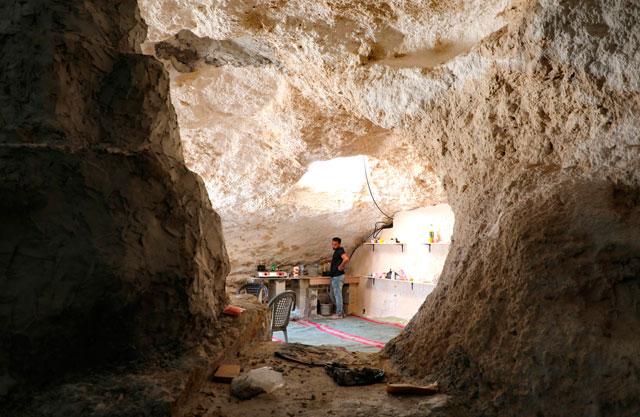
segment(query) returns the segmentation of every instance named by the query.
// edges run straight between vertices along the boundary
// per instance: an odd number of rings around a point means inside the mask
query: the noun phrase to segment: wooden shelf
[[[252,281],[279,281],[283,282],[302,281],[307,281],[309,285],[313,286],[316,285],[330,285],[331,281],[331,277],[321,276],[307,276],[303,275],[298,277],[252,277]],[[350,284],[359,285],[359,277],[355,276],[345,275],[344,284]]]
[[[395,243],[397,242],[389,243],[374,243],[366,242],[365,245],[369,245],[372,246],[372,251],[375,251],[375,246],[401,246],[402,253],[404,251],[404,247],[405,243]]]
[[[372,280],[373,285],[375,286],[375,281],[377,280],[391,282],[398,282],[411,284],[411,287],[413,290],[414,284],[425,285],[431,285],[435,287],[436,283],[428,281],[418,281],[402,280],[398,280],[383,278],[379,278],[368,276],[363,277]]]
[[[436,242],[430,243],[426,242],[421,244],[424,245],[428,246],[429,250],[430,253],[432,245],[448,245],[451,243],[449,242]]]
[[[396,242],[390,243],[377,243],[365,242],[364,245],[368,245],[371,246],[373,251],[375,251],[375,246],[401,246],[402,250],[402,252],[404,251],[404,247],[407,243]],[[425,245],[429,247],[429,252],[431,252],[431,246],[434,245],[450,245],[450,242],[437,242],[429,243],[423,242],[425,243],[420,243],[420,245]]]

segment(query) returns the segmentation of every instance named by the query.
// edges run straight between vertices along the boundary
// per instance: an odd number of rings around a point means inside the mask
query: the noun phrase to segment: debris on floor
[[[387,384],[386,391],[387,393],[397,395],[431,395],[439,393],[438,383],[436,382],[423,386],[410,384],[398,383],[393,383]]]
[[[336,383],[341,386],[354,386],[369,385],[381,382],[385,379],[385,374],[383,370],[375,368],[365,367],[355,367],[351,368],[344,364],[334,362],[326,366],[325,369],[328,375],[331,376]]]
[[[261,367],[250,371],[233,379],[231,383],[231,391],[232,395],[239,399],[243,400],[252,398],[261,393],[270,393],[284,386],[284,379],[281,373],[274,370],[270,367]]]
[[[429,396],[407,395],[392,395],[386,392],[386,382],[421,383],[417,380],[403,380],[401,374],[377,354],[347,351],[346,349],[327,346],[284,345],[271,342],[262,342],[245,345],[240,352],[231,354],[219,363],[239,363],[245,368],[241,376],[249,370],[268,366],[281,373],[285,386],[270,393],[257,395],[249,400],[241,400],[232,393],[229,385],[207,381],[198,390],[191,390],[189,395],[181,400],[176,413],[178,417],[316,417],[320,416],[339,417],[463,417],[468,415],[458,408],[458,402],[441,393]],[[385,370],[385,382],[376,385],[354,386],[340,386],[326,373],[325,366],[337,361],[350,368],[363,367],[379,368]]]
[[[212,381],[217,382],[226,383],[230,383],[236,377],[240,375],[241,369],[240,365],[234,364],[221,364],[212,376]]]

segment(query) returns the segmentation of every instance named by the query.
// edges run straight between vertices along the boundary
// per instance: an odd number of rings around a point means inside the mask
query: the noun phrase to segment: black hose
[[[364,171],[367,184],[370,195],[375,205],[380,212],[385,216],[390,219],[392,219],[392,217],[385,213],[380,207],[373,196],[368,176],[366,161],[366,157],[363,157]]]
[[[377,203],[373,195],[368,176],[366,161],[366,157],[363,157],[364,172],[369,192],[371,197],[374,204],[381,213],[387,218],[392,220],[393,218],[384,212]],[[374,229],[372,233],[364,239],[363,243],[365,243],[368,239],[372,237],[377,238],[378,234],[390,223],[387,221],[379,221],[374,224]],[[351,258],[355,252],[362,244],[359,245],[354,247],[354,248],[349,256]],[[378,227],[378,224],[382,224],[382,227]]]
[[[379,221],[374,224],[374,228],[373,232],[368,235],[363,241],[363,242],[356,246],[354,248],[351,252],[349,256],[351,258],[357,249],[370,238],[372,237],[377,238],[377,237],[381,231],[385,228],[384,226],[388,225],[388,222]],[[378,223],[383,225],[383,227],[378,227]]]

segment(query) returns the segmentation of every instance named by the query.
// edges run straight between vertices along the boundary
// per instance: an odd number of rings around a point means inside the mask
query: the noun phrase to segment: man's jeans
[[[345,275],[343,273],[342,275],[331,277],[331,286],[329,291],[331,300],[336,306],[336,314],[343,315],[343,303],[342,290],[344,282]]]

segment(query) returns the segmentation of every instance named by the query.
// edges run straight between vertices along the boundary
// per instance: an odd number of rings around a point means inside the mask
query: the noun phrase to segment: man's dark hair
[[[339,237],[335,237],[331,240],[336,242],[340,244],[341,244],[341,238]]]

